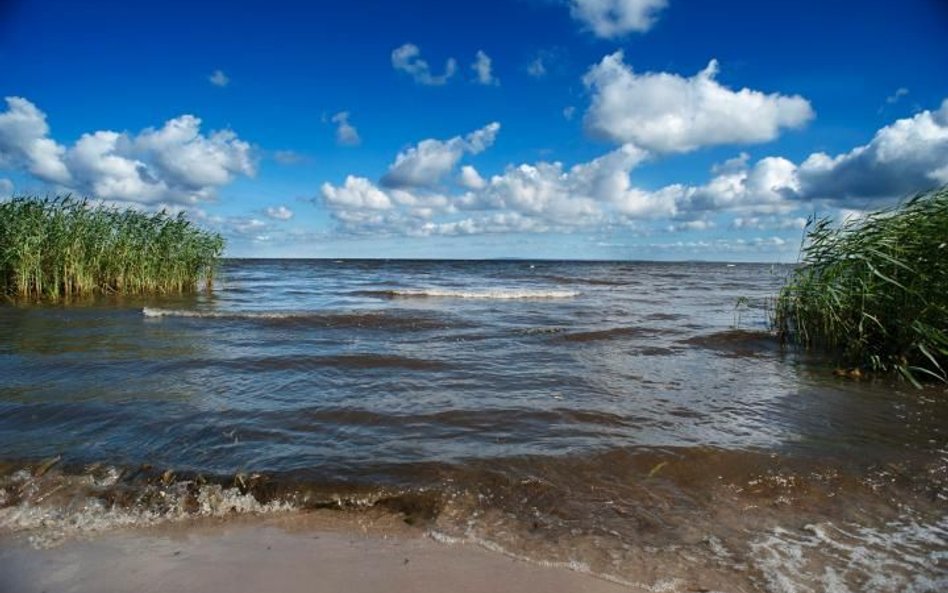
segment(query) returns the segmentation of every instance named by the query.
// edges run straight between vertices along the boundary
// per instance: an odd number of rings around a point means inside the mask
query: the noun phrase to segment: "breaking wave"
[[[442,314],[435,315],[377,312],[251,311],[218,311],[179,309],[171,309],[144,307],[141,312],[145,318],[155,319],[166,318],[212,319],[228,321],[254,322],[266,326],[314,326],[332,328],[388,329],[407,330],[445,329],[451,327],[466,327],[467,324],[453,316]]]
[[[581,292],[568,290],[545,290],[511,289],[467,290],[437,289],[394,289],[392,290],[368,291],[359,291],[359,295],[383,298],[443,298],[511,300],[518,299],[554,299],[573,298],[579,296]]]

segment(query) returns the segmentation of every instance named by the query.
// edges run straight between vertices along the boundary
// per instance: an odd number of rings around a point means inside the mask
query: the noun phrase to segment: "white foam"
[[[948,560],[948,515],[933,523],[926,523],[907,517],[878,528],[854,524],[839,525],[827,522],[805,526],[802,530],[777,529],[751,543],[753,562],[761,571],[765,579],[766,590],[775,593],[879,593],[887,592],[918,593],[948,590],[948,575],[942,568]]]
[[[298,312],[264,312],[240,311],[236,312],[220,311],[204,311],[180,309],[168,309],[145,307],[142,310],[143,316],[150,318],[173,317],[198,318],[222,318],[245,319],[286,319],[306,316],[306,314]]]
[[[679,590],[686,583],[679,579],[659,580],[652,584],[630,581],[615,575],[596,572],[586,563],[578,560],[556,561],[538,559],[515,553],[495,542],[476,535],[469,529],[463,537],[454,536],[432,528],[426,532],[426,536],[442,544],[453,545],[465,544],[477,546],[492,552],[520,561],[544,567],[566,569],[634,589],[663,593]]]
[[[142,527],[200,517],[223,517],[235,514],[267,514],[294,510],[294,506],[284,501],[259,502],[249,493],[243,494],[236,488],[225,488],[217,484],[202,484],[193,498],[196,504],[189,504],[189,481],[173,483],[165,489],[153,493],[160,503],[147,505],[137,504],[127,507],[107,504],[95,496],[78,496],[66,505],[59,503],[44,504],[42,496],[0,509],[0,532],[25,533],[31,544],[39,549],[52,547],[71,537],[106,531],[122,527]],[[113,482],[118,473],[110,469],[101,480],[86,476],[72,478],[78,483],[99,484]],[[29,494],[34,483],[27,478],[23,480],[13,479],[12,487]]]
[[[552,299],[573,298],[580,295],[578,291],[558,290],[501,289],[478,290],[474,291],[430,288],[432,289],[408,289],[392,290],[390,294],[400,297],[458,298],[465,299],[496,299],[501,300],[524,299]]]

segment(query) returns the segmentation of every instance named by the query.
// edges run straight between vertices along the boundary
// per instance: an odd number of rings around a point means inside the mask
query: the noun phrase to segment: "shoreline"
[[[118,529],[70,539],[51,549],[33,548],[25,537],[9,534],[0,535],[0,590],[21,593],[69,593],[76,592],[121,593],[146,590],[155,593],[188,591],[198,593],[224,591],[231,593],[270,591],[275,593],[370,592],[451,591],[473,593],[511,591],[611,593],[655,590],[653,586],[621,584],[562,566],[536,563],[494,552],[472,543],[445,543],[392,517],[341,517],[328,513],[286,513],[281,515],[202,520],[140,528]]]

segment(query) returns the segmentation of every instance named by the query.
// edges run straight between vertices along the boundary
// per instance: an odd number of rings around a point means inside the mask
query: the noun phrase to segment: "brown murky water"
[[[938,386],[919,391],[898,382],[840,380],[824,362],[783,350],[767,333],[766,300],[776,292],[787,269],[760,265],[539,262],[420,262],[232,261],[225,266],[223,286],[214,294],[187,298],[83,303],[72,307],[5,305],[0,314],[0,530],[27,534],[40,546],[76,533],[197,516],[321,508],[394,513],[443,541],[461,539],[537,561],[556,562],[615,579],[681,591],[939,591],[948,589],[948,393]]]

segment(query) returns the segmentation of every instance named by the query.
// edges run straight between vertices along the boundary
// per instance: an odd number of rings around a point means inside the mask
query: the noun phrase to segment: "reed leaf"
[[[54,198],[16,197],[0,203],[0,292],[17,298],[32,299],[66,299],[94,294],[162,294],[190,292],[202,285],[210,290],[224,243],[222,236],[196,227],[182,214],[173,217],[164,212],[152,213],[93,204],[67,196]]]
[[[942,188],[914,196],[896,208],[874,212],[861,219],[844,222],[838,226],[829,219],[810,219],[798,265],[776,299],[772,322],[779,335],[785,340],[809,348],[821,349],[836,358],[839,364],[873,371],[896,372],[918,386],[920,378],[948,383],[948,255],[948,188]]]

